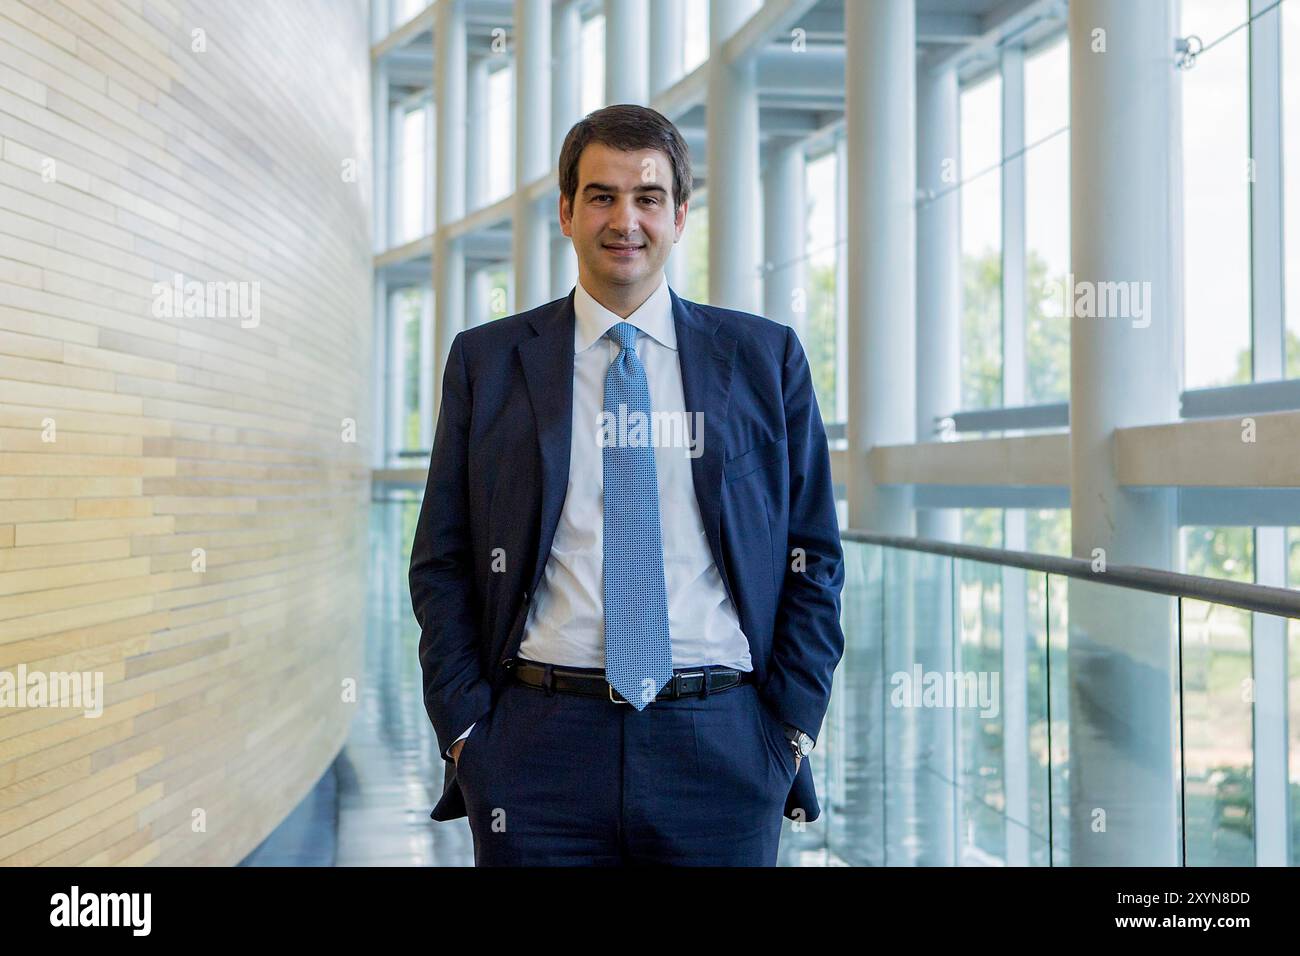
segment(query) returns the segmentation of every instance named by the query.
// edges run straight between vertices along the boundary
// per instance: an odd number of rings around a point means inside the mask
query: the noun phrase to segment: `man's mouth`
[[[605,248],[617,255],[624,256],[631,256],[641,250],[644,246],[638,245],[614,244],[605,244]]]

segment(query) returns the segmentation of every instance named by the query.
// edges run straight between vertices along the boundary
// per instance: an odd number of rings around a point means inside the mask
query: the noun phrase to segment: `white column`
[[[382,62],[374,65],[372,72],[372,86],[373,164],[374,252],[383,253],[390,245],[390,212],[391,208],[390,131],[389,84],[386,66]]]
[[[550,117],[551,95],[550,71],[551,35],[551,13],[549,0],[515,0],[515,117],[516,179],[513,203],[512,253],[515,282],[515,311],[526,311],[550,300],[550,218],[557,214],[549,202],[546,209],[527,200],[526,186],[548,173],[555,161],[550,149],[551,128]]]
[[[682,77],[684,69],[684,0],[656,0],[650,11],[649,36],[649,91],[651,100],[670,87]]]
[[[960,401],[960,319],[961,297],[960,203],[959,90],[955,70],[949,68],[938,73],[918,72],[918,189],[921,196],[917,216],[917,441],[936,441],[937,421],[957,411]],[[921,529],[938,516],[936,511],[918,516],[918,533],[925,537],[947,537]]]
[[[477,210],[484,205],[488,197],[489,185],[489,119],[490,101],[488,79],[488,58],[483,56],[471,56],[468,63],[466,110],[464,119],[466,151],[465,182],[466,212]]]
[[[624,103],[648,104],[648,27],[649,21],[646,0],[605,0],[605,102],[609,105]]]
[[[446,225],[464,217],[466,185],[465,168],[466,150],[465,131],[467,66],[464,0],[440,0],[436,11],[435,34],[435,85],[438,125],[436,171],[438,229],[435,233],[434,270],[436,346],[432,361],[437,374],[434,402],[440,408],[443,368],[454,336],[464,328],[464,259],[461,244],[448,239]]]
[[[1180,259],[1180,106],[1170,49],[1176,30],[1176,4],[1169,0],[1073,0],[1069,7],[1070,75],[1071,256],[1074,283],[1150,282],[1146,318],[1071,318],[1071,460],[1072,552],[1077,558],[1172,569],[1176,554],[1176,499],[1172,489],[1130,490],[1118,485],[1111,445],[1115,428],[1178,420],[1182,362]],[[1174,757],[1177,741],[1173,702],[1176,686],[1173,602],[1156,596],[1100,587],[1106,577],[1099,572],[1098,583],[1071,581],[1069,593],[1070,843],[1072,865],[1177,865],[1180,861],[1178,782]]]
[[[908,489],[874,485],[867,466],[867,453],[873,446],[912,443],[916,433],[916,360],[915,295],[916,287],[915,3],[911,0],[863,0],[845,6],[847,178],[848,325],[848,351],[851,373],[848,415],[848,502],[850,527],[911,535],[915,526]]]
[[[755,313],[760,307],[758,231],[761,225],[757,216],[759,127],[757,84],[754,59],[749,54],[736,63],[726,63],[721,45],[747,20],[754,10],[753,0],[710,0],[710,57],[708,66],[707,137],[707,183],[710,227],[709,256],[709,298],[711,305]]]
[[[768,318],[795,328],[805,346],[808,299],[806,257],[805,158],[801,142],[778,143],[769,150],[763,177],[764,199],[764,295],[763,314]]]
[[[960,193],[955,189],[959,176],[959,91],[955,70],[949,69],[937,73],[917,72],[917,184],[922,200],[917,211],[917,440],[934,440],[935,420],[955,412],[959,403],[960,353]],[[956,817],[955,792],[947,782],[954,765],[954,724],[949,720],[918,720],[919,743],[925,756],[922,775],[916,786],[916,817],[924,823],[926,852],[917,860],[920,865],[949,866],[957,864],[953,821]],[[939,625],[917,634],[918,658],[928,671],[952,669],[953,586],[950,572],[937,581],[927,601],[937,609],[932,618]],[[960,542],[961,525],[958,509],[922,509],[917,512],[917,535],[923,538]]]
[[[564,0],[555,4],[552,14],[552,104],[551,163],[557,162],[565,138],[569,130],[581,117],[581,12],[577,0]]]

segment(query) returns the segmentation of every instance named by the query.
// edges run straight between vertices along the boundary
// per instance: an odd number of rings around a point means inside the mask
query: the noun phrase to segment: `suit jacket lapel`
[[[723,556],[720,537],[720,512],[725,444],[724,424],[728,414],[730,390],[737,341],[720,329],[720,318],[683,301],[670,288],[686,412],[694,426],[694,412],[703,412],[704,431],[702,453],[691,460],[693,479],[706,537],[729,598],[735,603]]]
[[[567,489],[571,448],[575,314],[573,306],[574,291],[567,298],[559,301],[554,309],[534,316],[529,322],[538,335],[517,346],[536,422],[538,446],[540,450],[541,506],[539,541],[528,591],[534,593],[551,549]],[[513,450],[503,449],[503,454],[511,454]]]
[[[540,529],[529,591],[535,592],[550,552],[567,490],[571,447],[575,316],[572,292],[553,309],[529,319],[537,336],[517,346],[536,421],[540,453],[541,501]],[[722,554],[720,523],[726,421],[737,341],[720,329],[720,319],[685,302],[670,288],[685,406],[692,428],[695,412],[704,412],[702,454],[692,459],[692,476],[706,537],[729,597],[734,601]]]

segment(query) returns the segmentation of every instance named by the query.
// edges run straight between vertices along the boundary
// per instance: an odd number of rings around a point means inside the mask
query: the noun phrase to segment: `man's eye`
[[[652,204],[657,204],[657,200],[653,197],[642,197],[643,201]]]

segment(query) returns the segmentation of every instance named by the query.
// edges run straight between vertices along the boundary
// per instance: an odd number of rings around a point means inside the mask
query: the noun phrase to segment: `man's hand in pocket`
[[[464,738],[453,744],[449,751],[452,757],[454,765],[458,767],[458,759],[461,751],[467,738]]]

